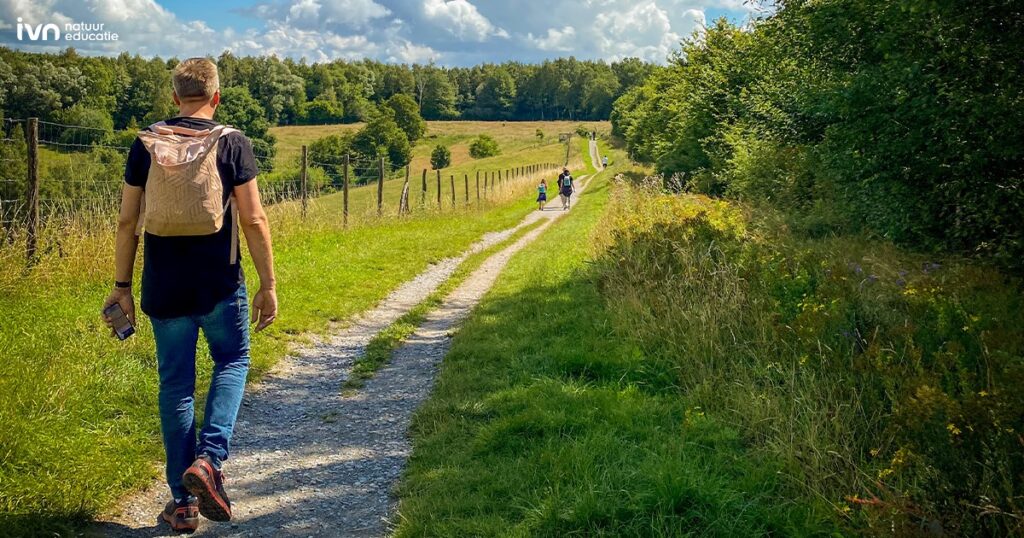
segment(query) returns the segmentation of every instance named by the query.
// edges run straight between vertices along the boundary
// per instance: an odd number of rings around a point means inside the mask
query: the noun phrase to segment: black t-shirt
[[[145,243],[141,299],[141,309],[149,316],[160,319],[207,314],[219,303],[233,294],[244,280],[239,255],[235,264],[230,263],[232,223],[229,211],[219,232],[210,235],[167,237],[155,236],[147,232],[143,235]],[[235,188],[257,177],[258,169],[250,141],[242,133],[234,132],[222,136],[218,142],[217,167],[224,186],[224,204]],[[138,137],[131,147],[126,164],[125,181],[129,185],[145,188],[151,161],[151,157]],[[165,121],[169,125],[201,130],[218,126],[216,121],[200,118],[178,117]]]

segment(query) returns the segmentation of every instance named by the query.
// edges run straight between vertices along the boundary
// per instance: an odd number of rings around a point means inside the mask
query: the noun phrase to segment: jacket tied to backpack
[[[221,137],[237,130],[220,125],[210,129],[198,130],[169,125],[160,121],[137,134],[151,158],[141,209],[138,233],[142,230],[157,236],[197,236],[214,234],[222,230],[227,212],[232,211],[231,264],[237,263],[238,238],[237,211],[232,194],[224,203],[224,187],[217,165],[218,143]]]

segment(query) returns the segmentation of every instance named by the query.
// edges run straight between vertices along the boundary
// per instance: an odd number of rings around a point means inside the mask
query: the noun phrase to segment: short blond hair
[[[219,77],[216,64],[208,58],[190,58],[179,63],[175,68],[172,75],[172,84],[175,93],[181,101],[189,101],[210,100],[219,89]]]

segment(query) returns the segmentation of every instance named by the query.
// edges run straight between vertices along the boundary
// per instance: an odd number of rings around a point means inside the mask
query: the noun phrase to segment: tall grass
[[[1021,282],[997,271],[956,259],[909,253],[884,242],[852,237],[808,239],[790,232],[778,216],[699,196],[668,196],[652,185],[618,184],[602,231],[595,273],[611,313],[615,333],[635,343],[649,360],[673,369],[679,391],[692,406],[738,431],[744,445],[781,465],[780,475],[829,506],[857,532],[906,535],[942,531],[956,535],[1006,535],[1023,533],[1024,458],[1024,305]]]

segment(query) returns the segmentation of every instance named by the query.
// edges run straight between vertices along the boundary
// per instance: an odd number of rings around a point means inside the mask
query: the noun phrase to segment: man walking
[[[140,228],[146,228],[140,307],[151,319],[156,346],[159,378],[159,408],[166,459],[166,478],[173,497],[160,516],[176,531],[192,532],[198,527],[198,514],[214,521],[228,521],[232,514],[220,465],[228,458],[230,441],[242,397],[249,364],[249,302],[241,267],[238,231],[241,227],[261,284],[252,301],[252,319],[258,332],[275,321],[277,305],[270,233],[256,183],[258,169],[250,141],[240,132],[212,121],[220,100],[218,69],[208,58],[192,58],[179,63],[172,76],[175,103],[179,106],[179,116],[152,125],[138,135],[128,155],[115,247],[115,287],[103,306],[119,305],[130,321],[135,322],[132,279]],[[198,331],[203,331],[214,365],[202,426],[197,438],[194,404]]]

